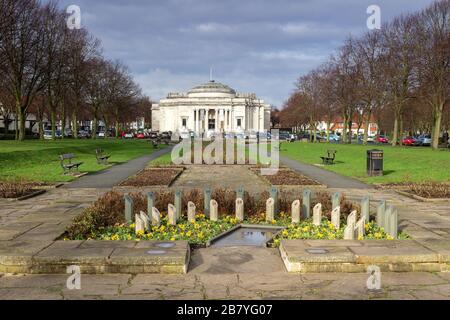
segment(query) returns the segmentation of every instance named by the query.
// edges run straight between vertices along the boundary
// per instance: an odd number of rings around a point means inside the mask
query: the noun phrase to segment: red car
[[[389,141],[387,137],[381,135],[376,138],[376,142],[381,143],[389,143]]]
[[[416,140],[412,137],[406,137],[402,139],[402,144],[406,146],[411,146],[415,145]]]
[[[138,139],[145,139],[146,137],[144,133],[137,133],[135,137]]]

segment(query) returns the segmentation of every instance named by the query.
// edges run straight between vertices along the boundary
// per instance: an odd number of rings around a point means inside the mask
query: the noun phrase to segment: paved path
[[[163,149],[156,151],[149,155],[143,156],[129,161],[123,164],[113,166],[109,169],[84,176],[65,186],[65,188],[69,188],[73,189],[78,188],[110,188],[145,168],[149,162],[171,151],[171,147],[168,147]]]
[[[281,163],[303,174],[304,175],[314,179],[322,184],[326,185],[330,188],[338,188],[361,189],[370,189],[374,187],[366,184],[355,179],[343,176],[338,174],[318,167],[313,165],[306,164],[281,156],[280,159]]]
[[[382,289],[378,292],[369,292],[366,285],[368,277],[365,273],[348,274],[338,273],[296,275],[283,272],[257,273],[229,273],[215,274],[211,273],[179,275],[143,274],[81,275],[81,290],[69,290],[66,286],[68,275],[48,275],[0,276],[0,300],[9,299],[26,299],[30,300],[57,299],[77,300],[82,299],[112,299],[142,300],[187,299],[199,300],[210,299],[230,299],[234,300],[261,299],[293,300],[304,299],[356,299],[360,300],[379,299],[433,299],[446,300],[450,299],[450,273],[381,273]]]

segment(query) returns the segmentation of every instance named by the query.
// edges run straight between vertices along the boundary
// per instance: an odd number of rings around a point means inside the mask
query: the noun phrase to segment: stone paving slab
[[[22,241],[18,240],[12,241],[0,241],[0,273],[32,273],[65,274],[67,266],[74,265],[80,266],[82,273],[164,273],[187,273],[190,256],[190,249],[187,241],[176,241],[174,248],[161,248],[158,241],[145,241],[141,242],[129,241],[120,242],[110,241],[36,241],[27,239]],[[152,251],[157,254],[148,254]]]
[[[337,300],[350,299],[365,300],[406,299],[410,300],[421,299],[429,299],[448,300],[450,296],[450,282],[449,273],[443,273],[407,272],[403,273],[383,272],[381,276],[381,290],[374,292],[368,290],[366,284],[368,276],[365,272],[348,274],[336,273],[326,273],[292,274],[276,272],[268,273],[258,273],[165,275],[161,274],[121,274],[97,275],[81,274],[81,290],[70,290],[66,288],[67,275],[10,275],[0,276],[0,299],[64,299],[68,300],[125,299],[153,300],[176,299],[189,299],[198,300],[221,299],[239,300],[248,299],[254,300],[263,299],[291,300],[328,299]]]
[[[403,240],[391,241],[379,240],[347,241],[335,240],[337,241],[283,240],[279,249],[283,261],[288,272],[306,273],[313,272],[362,272],[370,265],[376,265],[385,271],[405,272],[410,271],[426,271],[433,272],[450,271],[448,257],[450,244],[443,241],[432,241],[422,244],[413,240]]]

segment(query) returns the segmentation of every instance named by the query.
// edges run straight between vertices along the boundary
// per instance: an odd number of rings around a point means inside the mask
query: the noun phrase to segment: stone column
[[[215,132],[219,132],[219,109],[215,109]]]
[[[205,113],[204,126],[205,124],[204,130],[205,134],[208,130],[209,114],[209,109],[205,109]]]

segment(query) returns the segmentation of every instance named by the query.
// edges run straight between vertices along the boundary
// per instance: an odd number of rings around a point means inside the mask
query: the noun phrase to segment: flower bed
[[[135,225],[124,221],[124,203],[122,194],[115,192],[110,192],[106,194],[74,220],[73,224],[68,229],[65,238],[72,240],[81,240],[86,239],[119,241],[128,240],[151,240],[168,241],[185,240],[194,245],[204,245],[211,239],[236,226],[240,222],[233,216],[234,208],[220,215],[220,219],[215,222],[209,220],[201,213],[196,214],[196,223],[190,223],[183,218],[175,225],[169,225],[167,215],[163,210],[160,226],[151,226],[147,232],[135,232]],[[323,220],[321,225],[317,226],[312,223],[312,219],[303,220],[297,224],[292,224],[289,211],[283,211],[268,224],[287,228],[274,240],[273,245],[277,247],[282,239],[343,239],[346,219],[350,209],[354,209],[345,199],[342,203],[341,225],[339,229],[335,228],[329,221],[330,211],[325,200],[326,194],[321,192],[312,205],[321,201],[324,203]],[[365,229],[366,233],[364,239],[390,239],[383,229],[377,227],[374,222],[366,223]],[[266,225],[264,210],[256,211],[246,215],[246,220],[242,223]],[[159,208],[166,208],[168,203],[173,202],[173,196],[170,192],[157,194],[155,206]],[[142,194],[129,194],[134,200],[134,213],[145,211],[147,204]],[[198,191],[194,190],[189,194],[185,194],[183,201],[183,208],[188,199],[198,203],[197,208],[202,208],[202,202],[197,198],[193,197]],[[259,207],[263,194],[257,199],[246,195],[257,206],[248,208],[249,211]],[[222,195],[225,202],[227,198],[226,194],[233,194],[230,192],[223,194],[224,190],[215,190],[213,194]],[[401,233],[400,238],[407,237]],[[283,200],[278,203],[282,206]]]
[[[310,186],[319,185],[319,183],[290,169],[284,168],[280,168],[276,174],[272,175],[261,176],[259,171],[262,169],[256,168],[250,169],[255,173],[259,175],[269,182],[272,185],[280,186],[283,185],[295,185]]]
[[[97,240],[120,241],[130,240],[137,241],[143,240],[176,241],[183,240],[188,241],[191,245],[204,246],[210,240],[240,224],[234,216],[226,216],[218,221],[214,222],[209,220],[204,214],[197,214],[194,224],[182,219],[177,225],[169,225],[166,217],[163,218],[160,226],[152,226],[148,232],[135,232],[135,227],[134,223],[130,224],[125,223],[107,227],[103,227],[94,231],[89,239]],[[328,220],[324,219],[321,225],[317,226],[313,224],[311,219],[304,220],[297,224],[292,224],[288,215],[284,213],[280,213],[279,217],[271,222],[270,225],[275,226],[281,226],[286,228],[273,240],[272,246],[278,247],[282,239],[301,239],[336,240],[343,239],[344,233],[345,225],[341,225],[340,229],[335,228]],[[392,240],[392,237],[385,233],[383,229],[376,226],[373,221],[365,225],[366,235],[358,240],[371,239],[383,239]],[[259,215],[245,221],[242,223],[251,224],[268,225],[263,216]],[[406,238],[406,235],[401,234],[400,238]]]
[[[420,183],[399,183],[385,184],[378,187],[381,189],[394,189],[401,192],[405,192],[422,198],[429,199],[450,199],[450,183],[424,182]]]
[[[36,188],[40,185],[36,183],[14,182],[0,182],[0,198],[15,199],[28,196],[40,190]]]
[[[172,168],[155,168],[145,169],[136,174],[118,185],[121,186],[144,187],[147,186],[169,186],[178,176],[183,170],[183,168],[179,167]]]

